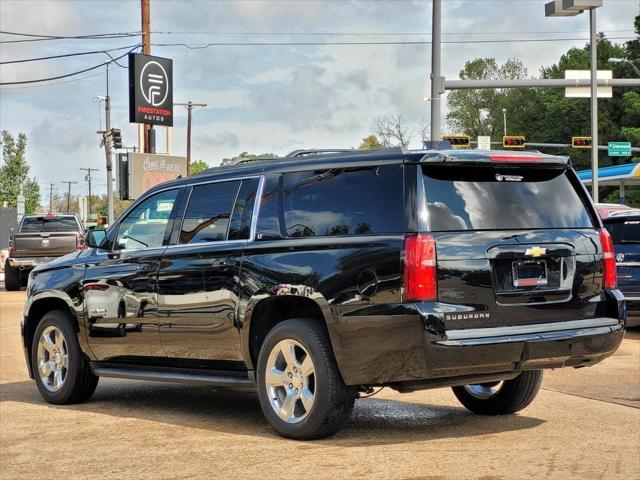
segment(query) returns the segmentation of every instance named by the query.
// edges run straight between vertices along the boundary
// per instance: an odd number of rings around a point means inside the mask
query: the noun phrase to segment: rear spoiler
[[[480,164],[484,165],[491,164],[501,165],[508,164],[544,165],[546,167],[552,166],[557,167],[569,168],[572,165],[568,156],[557,156],[544,154],[537,151],[515,152],[500,150],[449,150],[447,151],[428,151],[419,159],[419,163],[464,164]]]

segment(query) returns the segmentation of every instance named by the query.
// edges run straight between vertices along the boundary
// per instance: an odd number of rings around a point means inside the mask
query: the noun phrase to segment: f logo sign
[[[145,100],[152,106],[157,107],[163,104],[167,97],[169,90],[167,73],[161,65],[155,61],[149,61],[143,68],[140,77],[140,86],[141,92]]]

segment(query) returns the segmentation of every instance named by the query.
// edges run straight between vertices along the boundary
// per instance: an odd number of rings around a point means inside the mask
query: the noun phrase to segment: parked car
[[[218,168],[156,186],[135,201],[107,231],[89,231],[86,250],[36,268],[30,276],[22,333],[29,372],[46,402],[61,404],[80,402],[91,397],[100,376],[204,384],[216,387],[255,388],[268,423],[280,434],[295,439],[321,438],[337,431],[350,414],[356,397],[382,386],[405,392],[449,386],[464,406],[478,414],[512,414],[530,405],[540,388],[543,368],[590,367],[616,351],[624,334],[624,299],[617,289],[612,240],[567,158],[531,152],[452,151],[408,151],[396,148],[371,151],[297,152],[284,157]]]
[[[627,211],[633,208],[623,204],[603,203],[596,203],[595,205],[599,215],[603,220],[607,218],[611,215],[616,213],[621,212]]]
[[[48,214],[25,215],[10,236],[9,243],[9,255],[5,262],[5,288],[10,291],[19,290],[21,286],[26,286],[29,272],[38,265],[49,262],[56,258],[84,248],[84,238],[85,232],[81,224],[75,215],[47,213]]]
[[[640,326],[640,209],[617,213],[604,220],[604,224],[612,236],[616,257],[618,286],[627,300],[627,326]]]

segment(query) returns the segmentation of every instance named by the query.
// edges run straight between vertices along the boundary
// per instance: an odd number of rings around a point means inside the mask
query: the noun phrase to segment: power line
[[[38,79],[8,82],[0,82],[0,86],[11,85],[21,85],[26,84],[39,83],[65,78],[73,76],[93,70],[109,64],[118,60],[126,56],[133,51],[141,45],[137,45],[137,46],[126,52],[120,56],[94,66],[90,67],[74,72],[58,76]]]
[[[309,41],[307,42],[210,42],[205,44],[197,45],[182,43],[153,43],[152,46],[165,47],[170,47],[181,46],[192,50],[205,49],[214,46],[346,46],[350,45],[359,46],[388,45],[430,45],[432,41],[393,41],[349,42],[335,41],[321,42]],[[443,40],[441,44],[467,44],[490,43],[509,43],[550,42],[573,41],[589,41],[589,38],[558,38],[554,39],[504,39],[482,40],[465,40],[447,41]],[[607,37],[608,40],[631,40],[636,37]]]
[[[152,34],[167,35],[179,34],[188,35],[234,36],[426,36],[431,36],[431,32],[341,32],[337,31],[321,32],[224,32],[202,31],[153,31]],[[485,31],[475,32],[442,32],[443,35],[503,35],[556,34],[589,33],[589,30],[563,30],[561,31],[502,31],[498,32],[494,31],[489,32]],[[603,33],[635,32],[633,29],[613,29],[611,30],[602,30]]]
[[[98,54],[108,54],[110,52],[122,50],[139,46],[139,44],[131,45],[110,49],[71,53],[55,55],[44,57],[31,58],[15,60],[4,61],[0,61],[0,65],[5,64],[12,64],[39,61],[62,58]]]
[[[79,77],[61,81],[57,82],[53,82],[42,84],[25,85],[9,86],[4,87],[5,90],[14,90],[34,88],[41,88],[76,82],[101,75],[103,75],[103,72],[97,72],[89,75]],[[106,67],[111,69],[111,63]]]
[[[140,35],[140,32],[129,32],[105,34],[76,35],[74,36],[63,36],[45,35],[25,33],[4,31],[0,31],[0,34],[29,37],[28,39],[12,40],[0,40],[0,44],[6,44],[45,41],[60,40],[94,40],[113,39],[126,38]]]

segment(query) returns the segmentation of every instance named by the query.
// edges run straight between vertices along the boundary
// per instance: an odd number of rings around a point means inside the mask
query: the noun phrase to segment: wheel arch
[[[254,370],[261,345],[269,331],[278,324],[286,320],[297,318],[302,318],[315,320],[324,328],[331,343],[332,352],[334,346],[331,326],[335,321],[329,305],[308,297],[296,295],[278,295],[264,298],[251,302],[244,316],[242,341],[243,339],[243,354],[245,362],[250,370]]]
[[[33,378],[33,374],[31,358],[33,338],[38,325],[43,316],[50,311],[59,310],[68,313],[72,319],[72,325],[77,335],[82,350],[85,350],[85,342],[82,335],[75,308],[71,299],[65,294],[56,292],[56,295],[41,295],[31,300],[24,320],[23,333],[24,337],[23,340],[27,355],[26,356],[27,365],[30,376]],[[50,294],[53,292],[46,292]]]

